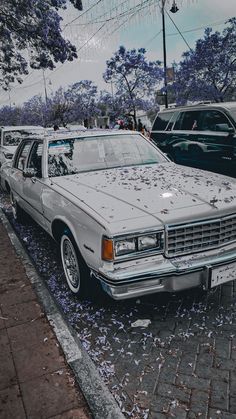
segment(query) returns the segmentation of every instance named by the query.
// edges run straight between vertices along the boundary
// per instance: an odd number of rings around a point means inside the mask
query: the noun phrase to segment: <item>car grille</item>
[[[236,241],[236,215],[234,215],[215,220],[203,221],[189,224],[181,225],[168,226],[166,238],[166,256],[173,257],[179,255],[193,253],[213,248]]]

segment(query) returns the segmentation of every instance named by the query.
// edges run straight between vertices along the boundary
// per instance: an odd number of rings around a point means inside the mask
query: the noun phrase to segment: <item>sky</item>
[[[45,87],[48,97],[61,86],[65,88],[71,84],[86,79],[91,80],[98,86],[99,90],[104,89],[111,91],[111,86],[105,83],[102,76],[106,67],[106,60],[110,59],[120,45],[124,45],[127,49],[144,47],[147,52],[147,59],[153,61],[158,60],[163,61],[162,20],[160,9],[161,0],[83,0],[83,12],[78,12],[71,5],[63,15],[62,27],[64,36],[77,46],[78,59],[70,63],[58,64],[56,69],[52,71],[47,71],[43,74],[42,70],[32,71],[24,79],[22,85],[16,84],[12,86],[10,92],[0,91],[0,106],[9,105],[20,105],[31,97],[38,94],[45,96]],[[171,66],[173,62],[179,62],[183,52],[195,46],[196,40],[203,37],[205,27],[212,27],[213,31],[222,31],[225,26],[225,21],[230,18],[236,16],[236,0],[175,0],[179,11],[174,14],[169,11],[174,0],[165,0],[165,18],[167,65]]]

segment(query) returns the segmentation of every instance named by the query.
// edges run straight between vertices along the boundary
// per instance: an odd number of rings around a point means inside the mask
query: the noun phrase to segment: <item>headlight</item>
[[[120,256],[126,254],[132,253],[136,251],[136,242],[135,238],[132,238],[128,239],[124,239],[116,241],[115,242],[115,254],[116,256]]]
[[[140,251],[154,248],[158,246],[158,238],[156,234],[151,234],[153,235],[150,235],[138,237],[138,250]]]
[[[158,232],[152,232],[149,234],[137,235],[117,238],[111,239],[104,237],[102,241],[102,259],[104,260],[111,261],[119,258],[123,256],[136,255],[138,256],[144,252],[161,252],[164,247],[164,235],[162,230]]]

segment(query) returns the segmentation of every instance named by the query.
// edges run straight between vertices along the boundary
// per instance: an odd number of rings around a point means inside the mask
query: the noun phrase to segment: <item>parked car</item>
[[[95,292],[98,283],[112,298],[119,300],[162,291],[173,292],[200,286],[211,288],[236,278],[236,180],[220,175],[178,165],[170,161],[154,144],[137,132],[124,131],[94,132],[88,131],[77,136],[55,135],[29,140],[23,139],[16,152],[9,176],[13,214],[16,220],[23,220],[27,211],[60,245],[61,258],[67,282],[72,292],[82,296]]]
[[[37,133],[44,133],[44,128],[40,126],[1,126],[0,129],[0,168],[4,161],[11,161],[17,146],[23,137],[33,135]]]
[[[11,162],[6,161],[6,162],[3,163],[0,168],[0,183],[1,187],[4,192],[10,193],[9,178],[8,180],[11,169]]]
[[[151,137],[155,144],[171,158],[177,163],[200,168],[236,177],[236,102],[230,102],[228,103],[202,104],[171,109],[166,110],[158,113],[152,128]]]

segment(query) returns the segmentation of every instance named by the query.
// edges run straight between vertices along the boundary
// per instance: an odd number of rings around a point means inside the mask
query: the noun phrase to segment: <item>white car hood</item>
[[[234,179],[209,172],[170,163],[120,168],[90,172],[67,176],[52,178],[53,183],[65,195],[75,202],[79,200],[89,207],[101,217],[110,223],[149,215],[159,220],[160,224],[204,217],[210,217],[236,212],[236,183]]]

